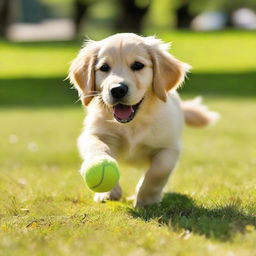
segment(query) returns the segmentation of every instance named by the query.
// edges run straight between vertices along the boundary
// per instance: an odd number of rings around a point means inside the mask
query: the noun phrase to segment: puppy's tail
[[[206,106],[202,104],[202,97],[197,97],[192,100],[184,101],[182,103],[182,108],[184,113],[185,123],[190,126],[199,127],[207,126],[208,125],[213,124],[219,119],[220,115],[216,112],[209,111],[207,107]]]

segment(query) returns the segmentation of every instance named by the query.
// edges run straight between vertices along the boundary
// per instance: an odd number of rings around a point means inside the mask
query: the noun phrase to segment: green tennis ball
[[[86,168],[84,178],[86,183],[90,189],[96,192],[105,192],[109,191],[116,186],[120,176],[118,166],[116,162],[109,160],[101,160],[101,161],[93,163]]]

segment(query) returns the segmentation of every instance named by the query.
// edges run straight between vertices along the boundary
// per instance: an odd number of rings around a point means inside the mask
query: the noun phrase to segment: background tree
[[[152,0],[143,0],[139,1],[133,0],[124,0],[120,1],[117,1],[119,8],[118,16],[116,17],[115,24],[114,26],[116,30],[121,31],[137,32],[137,33],[142,31],[142,28],[143,20],[149,9],[150,4]]]
[[[176,27],[179,29],[186,29],[190,28],[190,25],[192,21],[195,16],[190,10],[190,1],[188,0],[181,0],[179,5],[176,10]]]
[[[75,32],[76,37],[79,33],[79,32],[81,29],[84,18],[85,17],[92,2],[93,1],[79,0],[74,0],[73,20],[74,20]]]
[[[7,33],[7,29],[9,24],[10,24],[11,20],[11,14],[13,5],[12,2],[14,1],[10,0],[1,0],[0,3],[0,37],[6,37]]]

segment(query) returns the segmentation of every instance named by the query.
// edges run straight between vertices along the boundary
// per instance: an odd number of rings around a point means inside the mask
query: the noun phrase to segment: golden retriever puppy
[[[126,164],[145,169],[145,173],[138,184],[134,201],[136,208],[160,202],[163,189],[167,182],[169,176],[177,163],[181,149],[181,138],[184,119],[187,124],[197,126],[203,126],[213,122],[219,117],[216,113],[208,111],[206,107],[200,104],[200,99],[186,102],[182,102],[175,90],[183,81],[190,66],[173,57],[168,51],[169,45],[154,37],[143,37],[130,33],[120,33],[99,41],[88,41],[71,64],[69,78],[78,91],[83,105],[87,107],[87,113],[84,124],[84,129],[78,140],[78,145],[83,161],[81,172],[82,176],[86,167],[91,161],[103,159],[115,160],[119,163],[125,162]],[[99,202],[107,200],[119,200],[121,196],[121,188],[119,184],[109,192],[95,194],[94,201]]]

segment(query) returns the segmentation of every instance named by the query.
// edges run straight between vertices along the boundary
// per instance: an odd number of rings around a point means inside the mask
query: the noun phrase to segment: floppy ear
[[[153,65],[153,90],[157,97],[166,103],[167,97],[167,92],[173,89],[175,89],[183,82],[187,72],[189,71],[190,67],[189,65],[182,62],[178,60],[168,53],[169,44],[165,44],[160,40],[153,37],[148,37],[146,41],[149,46],[149,53],[150,53]]]
[[[97,48],[94,44],[95,43],[91,41],[82,49],[81,49],[78,55],[72,62],[69,70],[69,74],[68,76],[72,84],[74,84],[76,89],[77,89],[80,97],[80,99],[83,105],[86,106],[89,104],[93,97],[96,92],[95,83],[94,72],[95,74],[94,68],[97,56],[98,49]]]

